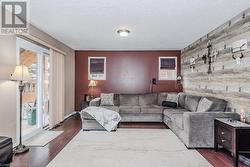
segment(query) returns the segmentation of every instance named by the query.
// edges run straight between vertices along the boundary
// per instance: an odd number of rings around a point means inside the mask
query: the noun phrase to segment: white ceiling
[[[30,22],[34,25],[76,50],[155,50],[182,49],[210,31],[219,26],[250,6],[250,0],[30,0]],[[126,38],[119,37],[115,31],[120,28],[128,28],[132,33]]]

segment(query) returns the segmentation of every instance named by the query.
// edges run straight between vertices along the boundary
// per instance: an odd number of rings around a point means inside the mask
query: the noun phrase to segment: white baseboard
[[[22,136],[22,143],[23,143],[27,140],[33,137],[34,136],[35,136],[43,132],[44,130],[45,129],[40,129],[42,128],[38,129],[35,131],[27,135]],[[13,143],[13,147],[15,147],[20,144],[18,143]]]

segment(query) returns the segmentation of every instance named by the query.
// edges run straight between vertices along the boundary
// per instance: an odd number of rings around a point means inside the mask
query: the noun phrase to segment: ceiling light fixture
[[[122,37],[127,37],[129,35],[130,31],[127,29],[120,29],[116,32]]]

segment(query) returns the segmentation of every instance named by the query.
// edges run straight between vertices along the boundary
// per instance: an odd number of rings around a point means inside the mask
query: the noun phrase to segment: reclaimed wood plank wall
[[[235,112],[246,112],[246,115],[249,115],[248,121],[250,121],[250,51],[250,7],[247,10],[241,13],[232,19],[196,41],[182,50],[182,60],[181,64],[183,80],[183,91],[189,94],[212,96],[225,99],[229,102],[229,109]],[[248,49],[243,52],[244,56],[240,65],[238,65],[232,57],[231,49],[232,47],[232,43],[242,39],[247,39],[248,43]],[[212,74],[208,75],[208,64],[204,64],[202,57],[206,52],[207,43],[210,39],[213,46],[211,46],[219,51],[216,59],[212,64]],[[190,61],[191,57],[196,59],[195,69],[193,71],[190,67]],[[237,56],[241,53],[237,53]]]

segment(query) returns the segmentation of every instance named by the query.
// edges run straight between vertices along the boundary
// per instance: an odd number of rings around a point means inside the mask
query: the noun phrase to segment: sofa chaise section
[[[210,148],[214,147],[214,120],[217,118],[226,118],[239,120],[239,114],[231,112],[212,112],[198,113],[188,112],[183,114],[184,133],[185,137],[186,138],[185,143],[188,148]]]
[[[82,130],[86,130],[84,131],[91,130],[104,130],[104,129],[92,116],[85,112],[81,112],[80,115],[81,115],[82,125]],[[95,99],[90,102],[90,106],[99,106],[100,104],[100,98],[97,98]],[[103,108],[104,108],[118,112],[119,112],[119,107],[117,106],[103,106]],[[112,130],[116,130],[118,128],[116,127]]]

